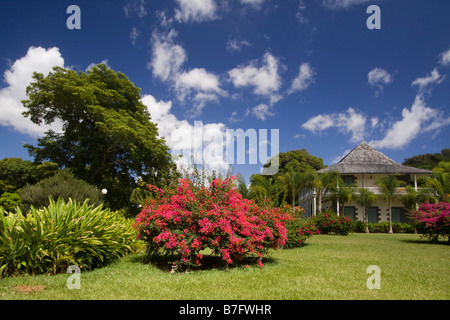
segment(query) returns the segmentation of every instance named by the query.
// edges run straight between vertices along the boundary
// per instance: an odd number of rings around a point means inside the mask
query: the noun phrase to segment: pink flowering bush
[[[339,235],[347,235],[353,231],[353,224],[352,219],[346,216],[337,216],[336,214],[328,212],[324,212],[326,213],[321,214],[316,217],[316,225],[320,230],[323,234],[329,234],[331,233]]]
[[[418,210],[411,213],[411,218],[418,232],[432,240],[437,241],[439,236],[448,237],[450,243],[450,204],[445,202],[439,202],[441,203],[432,204],[426,203],[421,205]]]
[[[304,209],[296,206],[296,210],[293,217],[286,222],[287,233],[287,240],[285,244],[284,248],[294,248],[303,246],[308,238],[315,234],[320,234],[320,230],[315,226],[316,222],[314,218],[301,218],[304,213]]]
[[[187,266],[202,266],[203,250],[208,249],[215,255],[220,257],[227,265],[242,261],[245,257],[255,257],[259,265],[263,266],[262,257],[268,253],[269,249],[275,249],[285,244],[287,238],[286,221],[290,219],[288,212],[290,208],[279,208],[261,207],[251,200],[243,199],[233,183],[234,177],[223,180],[215,179],[206,187],[187,178],[179,180],[178,186],[164,190],[151,186],[149,187],[153,196],[147,200],[144,208],[135,220],[135,227],[138,232],[138,238],[143,239],[147,244],[147,252],[149,256],[158,255],[175,255],[179,257],[179,264]]]

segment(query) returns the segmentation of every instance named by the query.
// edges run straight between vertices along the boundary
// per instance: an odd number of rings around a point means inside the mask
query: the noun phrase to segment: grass
[[[142,300],[182,300],[280,300],[324,299],[381,300],[410,300],[417,299],[450,300],[450,246],[443,243],[433,244],[413,234],[352,234],[348,236],[321,235],[313,236],[303,248],[280,250],[274,251],[268,259],[264,260],[265,268],[259,268],[256,264],[246,268],[242,266],[237,268],[201,270],[188,273],[171,274],[151,264],[142,264],[143,255],[130,255],[106,267],[92,271],[81,273],[81,289],[69,290],[66,285],[69,274],[32,276],[0,279],[0,300],[9,300],[41,299],[50,300],[94,300],[101,299]],[[369,276],[366,272],[369,265],[378,265],[381,270],[381,289],[368,290],[366,283]]]

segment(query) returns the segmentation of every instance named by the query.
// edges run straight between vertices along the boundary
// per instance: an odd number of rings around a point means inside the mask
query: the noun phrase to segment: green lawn
[[[443,242],[438,244],[433,244],[421,239],[419,235],[405,234],[351,234],[350,236],[316,235],[307,240],[307,245],[303,248],[273,251],[269,259],[264,261],[265,267],[261,269],[256,264],[246,268],[215,269],[176,274],[171,274],[150,264],[145,265],[141,263],[142,255],[131,255],[107,267],[92,271],[81,273],[81,289],[69,290],[66,285],[69,274],[33,276],[0,279],[0,299],[81,299],[85,300],[98,299],[155,299],[174,300],[185,299],[206,300],[210,299],[231,300],[326,299],[380,299],[384,300],[399,299],[450,299],[450,247]],[[369,276],[366,272],[369,265],[377,265],[381,270],[381,289],[368,290],[366,283]]]

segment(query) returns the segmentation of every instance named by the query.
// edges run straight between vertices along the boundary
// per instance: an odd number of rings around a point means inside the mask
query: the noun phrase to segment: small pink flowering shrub
[[[303,246],[308,238],[315,234],[320,234],[319,230],[316,226],[316,222],[314,218],[302,218],[303,213],[305,209],[296,207],[296,211],[293,217],[286,222],[286,227],[288,232],[287,236],[287,240],[284,248],[294,248]]]
[[[439,236],[448,237],[450,243],[450,203],[441,202],[434,204],[428,204],[426,203],[421,205],[418,210],[411,213],[411,218],[418,232],[432,240],[437,241]]]
[[[328,234],[347,235],[353,231],[353,226],[352,219],[346,216],[338,216],[333,213],[326,212],[321,214],[316,217],[316,225],[320,230],[324,234]]]
[[[147,244],[147,252],[149,256],[158,255],[177,255],[181,264],[187,266],[201,266],[203,257],[202,250],[209,249],[226,263],[231,264],[241,261],[247,257],[256,257],[259,265],[263,266],[262,257],[268,253],[269,249],[275,249],[285,244],[287,237],[285,222],[290,218],[286,209],[262,207],[258,206],[254,201],[243,199],[233,184],[234,178],[228,178],[224,180],[218,179],[213,180],[208,187],[195,183],[190,179],[181,179],[176,187],[165,190],[150,186],[153,196],[145,205],[142,211],[135,220],[135,227],[138,232],[138,238],[143,239]]]

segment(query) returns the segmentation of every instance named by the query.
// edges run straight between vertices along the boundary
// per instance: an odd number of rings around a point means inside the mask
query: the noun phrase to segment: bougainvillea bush
[[[228,265],[239,262],[248,257],[253,257],[257,259],[257,263],[262,266],[262,257],[268,254],[270,249],[276,249],[285,244],[287,237],[285,223],[289,218],[289,207],[283,208],[272,208],[258,205],[252,200],[243,199],[234,185],[235,176],[225,179],[213,179],[207,187],[188,178],[181,179],[176,187],[163,190],[153,186],[149,186],[153,195],[145,204],[144,208],[135,220],[135,226],[138,232],[138,237],[147,243],[147,253],[149,257],[156,255],[173,255],[179,257],[178,263],[189,267],[202,265],[203,250],[208,249],[215,255],[220,257]]]
[[[331,233],[339,235],[347,235],[353,231],[353,226],[352,219],[346,216],[337,216],[336,214],[328,212],[324,212],[326,213],[321,214],[316,217],[316,225],[323,234],[329,234]]]
[[[426,203],[421,205],[418,210],[411,213],[411,218],[418,232],[432,240],[437,241],[439,236],[448,237],[450,243],[450,204],[445,202],[439,202],[441,203],[432,204]]]
[[[294,248],[303,246],[308,238],[315,234],[320,234],[320,230],[316,226],[316,222],[314,218],[303,218],[304,210],[303,208],[296,207],[294,214],[291,219],[286,222],[287,234],[287,240],[285,244],[284,248]]]

